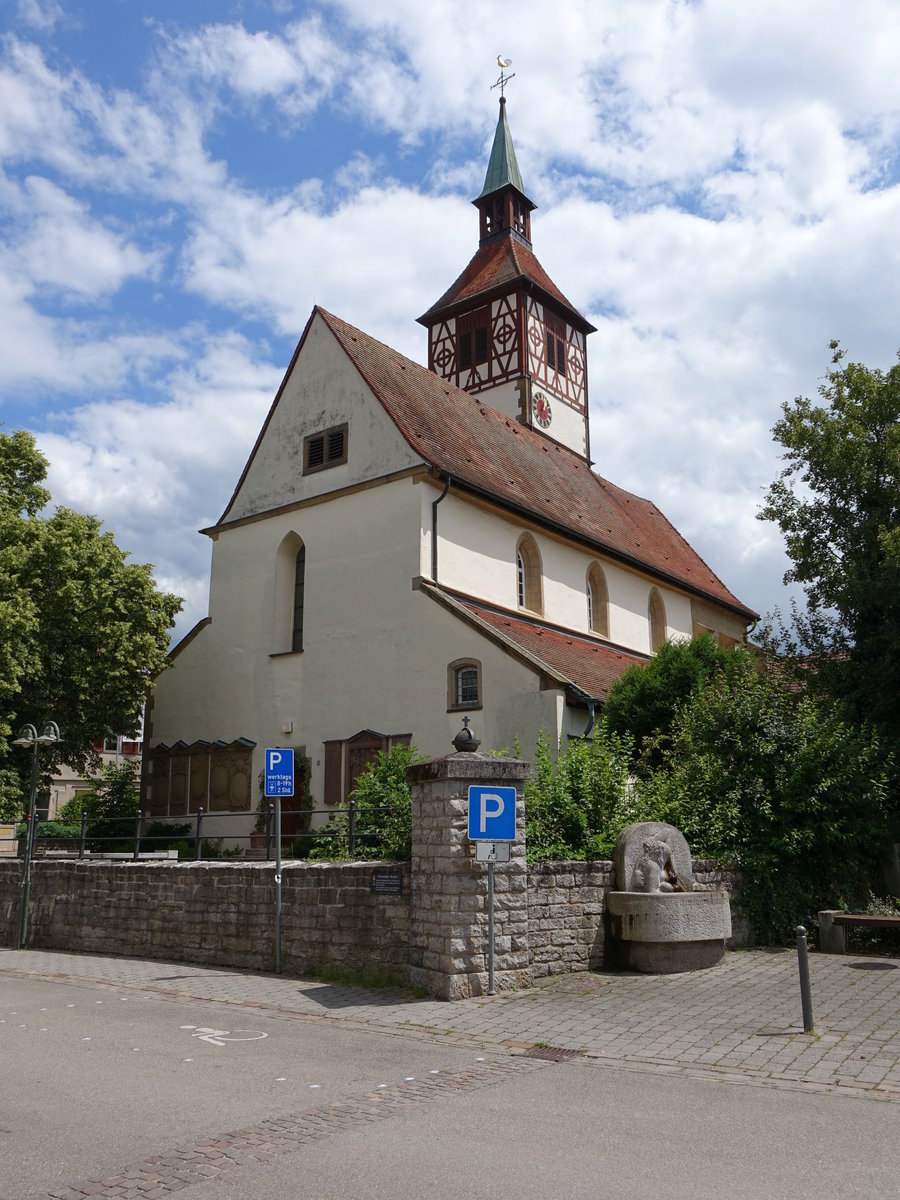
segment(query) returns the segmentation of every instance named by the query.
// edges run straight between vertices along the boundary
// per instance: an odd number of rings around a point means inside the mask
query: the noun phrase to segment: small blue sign
[[[265,767],[264,776],[266,797],[277,796],[294,796],[294,749],[267,748],[265,752]]]
[[[514,787],[494,787],[471,785],[468,790],[468,838],[474,841],[516,841],[516,791]]]

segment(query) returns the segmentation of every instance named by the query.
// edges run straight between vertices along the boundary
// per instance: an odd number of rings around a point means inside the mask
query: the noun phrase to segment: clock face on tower
[[[544,393],[538,391],[533,394],[532,401],[532,411],[535,422],[540,426],[545,429],[549,427],[552,419],[552,415],[550,403],[547,397]]]

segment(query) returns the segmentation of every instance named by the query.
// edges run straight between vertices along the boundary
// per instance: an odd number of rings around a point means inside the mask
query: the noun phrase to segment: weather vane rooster
[[[512,65],[512,60],[503,58],[501,54],[497,55],[497,64],[501,70],[500,75],[496,83],[492,85],[491,90],[499,86],[501,89],[501,96],[504,95],[506,85],[511,79],[515,77],[515,73],[507,75],[505,70]]]

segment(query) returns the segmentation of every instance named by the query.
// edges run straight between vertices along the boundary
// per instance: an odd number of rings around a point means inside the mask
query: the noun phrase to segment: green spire
[[[480,198],[510,184],[524,195],[525,191],[517,161],[512,138],[506,116],[506,99],[501,95],[499,116],[483,189]]]

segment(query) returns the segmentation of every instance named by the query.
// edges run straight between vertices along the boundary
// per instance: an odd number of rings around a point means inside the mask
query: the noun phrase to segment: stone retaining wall
[[[275,863],[221,862],[91,862],[36,860],[32,866],[29,942],[36,947],[117,954],[269,970],[274,969]],[[460,888],[467,877],[468,891],[446,885],[442,895],[433,890],[434,862],[421,872],[432,888],[419,901],[425,916],[410,914],[415,895],[409,862],[401,865],[402,895],[374,894],[369,890],[373,864],[284,863],[282,870],[282,961],[284,970],[300,974],[327,964],[350,970],[370,969],[419,982],[424,952],[435,954],[435,966],[470,977],[485,971],[485,868],[467,857],[459,863]],[[498,982],[505,971],[526,986],[525,971],[534,979],[597,968],[603,964],[605,893],[614,883],[611,861],[538,863],[527,868],[522,861],[496,870]],[[21,881],[21,861],[0,861],[0,944],[15,946]],[[738,874],[695,859],[695,884],[699,890],[726,889],[733,897],[740,883]],[[508,889],[521,878],[527,904],[527,923],[507,929],[507,909],[516,896]],[[748,925],[732,903],[733,946],[750,944]],[[436,944],[437,932],[449,939],[461,918],[469,930],[464,940]],[[448,923],[423,941],[423,919]],[[442,957],[452,954],[461,960],[446,964]]]
[[[37,860],[32,863],[29,944],[42,948],[104,953],[271,970],[275,959],[275,863],[167,862],[57,862]],[[372,864],[329,864],[297,862],[282,865],[282,963],[284,970],[300,973],[328,964],[348,969],[373,969],[399,977],[406,965],[409,936],[409,864],[399,864],[403,877],[401,896],[371,893]],[[0,937],[4,946],[16,945],[22,862],[0,862]]]
[[[534,978],[599,968],[603,963],[605,894],[612,882],[613,864],[607,861],[579,862],[575,860],[530,864],[528,875],[528,931]]]

